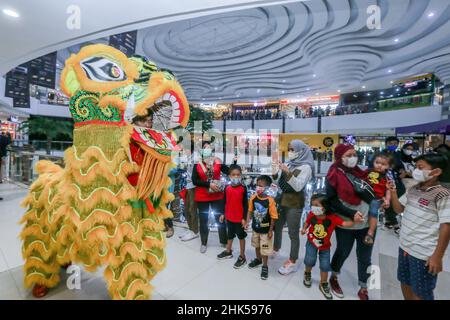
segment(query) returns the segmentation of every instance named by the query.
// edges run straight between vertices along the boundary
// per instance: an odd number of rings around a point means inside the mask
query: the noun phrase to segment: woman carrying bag
[[[330,286],[334,294],[342,299],[344,295],[338,281],[338,275],[344,263],[351,252],[356,241],[356,248],[358,276],[360,288],[358,292],[358,297],[362,300],[368,300],[367,281],[369,277],[367,270],[371,264],[372,246],[364,244],[364,240],[369,228],[368,221],[368,215],[369,207],[368,203],[371,190],[366,181],[368,173],[357,166],[358,158],[353,146],[346,144],[338,144],[335,149],[335,162],[330,168],[327,175],[325,184],[327,196],[332,209],[338,216],[347,221],[352,220],[355,222],[354,226],[345,228],[343,227],[337,227],[335,232],[337,243],[336,249],[331,261],[332,273],[330,280]]]

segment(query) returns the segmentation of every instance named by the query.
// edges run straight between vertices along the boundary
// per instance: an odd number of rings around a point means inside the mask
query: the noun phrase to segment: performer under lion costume
[[[177,148],[171,129],[186,126],[189,118],[189,106],[183,90],[171,72],[157,68],[155,64],[143,57],[135,56],[129,58],[120,51],[105,45],[98,44],[83,47],[79,53],[68,58],[61,76],[61,88],[70,99],[70,111],[75,123],[72,147],[65,152],[64,169],[48,161],[40,161],[37,165],[39,177],[32,185],[23,205],[28,208],[20,223],[26,224],[22,231],[25,285],[32,287],[34,296],[43,296],[60,282],[60,268],[71,263],[83,265],[86,271],[93,271],[105,265],[104,276],[108,290],[113,299],[150,299],[151,287],[149,282],[165,265],[165,240],[163,219],[172,215],[165,205],[174,198],[168,191],[171,182],[167,172],[172,168],[171,152]],[[149,114],[153,117],[152,129],[134,127],[126,120]],[[135,151],[129,152],[132,144]]]

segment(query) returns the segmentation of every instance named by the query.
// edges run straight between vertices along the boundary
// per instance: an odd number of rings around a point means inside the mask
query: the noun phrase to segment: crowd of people
[[[329,105],[325,106],[312,106],[302,107],[296,106],[290,113],[277,107],[266,108],[262,107],[249,108],[248,110],[237,109],[232,111],[224,110],[217,120],[266,120],[288,118],[317,118],[319,115],[323,117],[339,115],[360,114],[362,113],[377,112],[377,104],[366,104],[356,104],[341,106],[342,105],[334,106]]]
[[[312,195],[305,222],[301,225],[303,211],[306,205],[305,188],[314,178],[315,168],[313,154],[307,145],[299,140],[290,140],[287,162],[273,164],[273,175],[259,175],[255,192],[250,192],[243,181],[241,168],[235,161],[229,167],[213,156],[213,144],[204,140],[201,151],[201,159],[188,170],[188,182],[182,193],[185,205],[185,215],[189,228],[185,233],[179,236],[182,241],[189,241],[200,237],[200,252],[205,253],[208,249],[209,227],[208,222],[210,214],[214,215],[220,242],[224,249],[216,255],[219,260],[233,258],[233,241],[237,236],[240,248],[233,268],[239,269],[247,265],[251,269],[260,268],[261,279],[268,279],[270,258],[281,254],[283,228],[287,226],[289,241],[289,256],[277,270],[282,276],[298,271],[300,264],[304,264],[303,285],[308,288],[312,285],[311,271],[319,257],[320,280],[319,289],[326,299],[343,298],[344,294],[339,282],[339,274],[356,243],[358,296],[362,300],[369,300],[368,283],[373,246],[376,240],[379,214],[384,212],[386,227],[399,232],[400,240],[397,276],[405,299],[433,299],[438,273],[442,271],[442,262],[450,237],[449,147],[443,144],[431,153],[415,156],[416,144],[406,142],[399,151],[399,139],[390,136],[386,141],[386,149],[374,154],[370,160],[368,169],[362,169],[358,164],[358,155],[352,144],[338,144],[334,151],[334,162],[327,173],[324,191]],[[246,239],[251,226],[251,245],[255,250],[250,260],[246,255]],[[299,254],[301,250],[301,235],[306,235],[304,260],[299,263]],[[336,235],[336,244],[330,242],[333,231]],[[400,228],[397,217],[400,213],[403,217]],[[228,177],[225,183],[222,178],[223,174]]]

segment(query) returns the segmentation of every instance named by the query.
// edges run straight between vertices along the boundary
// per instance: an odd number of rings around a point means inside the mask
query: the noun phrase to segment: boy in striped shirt
[[[402,294],[406,300],[434,300],[433,292],[436,286],[437,274],[442,271],[443,258],[450,239],[450,191],[439,184],[439,178],[449,167],[448,159],[444,156],[439,154],[427,154],[416,158],[416,168],[411,175],[419,183],[412,187],[399,199],[394,184],[390,182],[389,187],[391,191],[391,202],[395,213],[403,213],[400,241],[398,269],[398,279],[401,283]]]

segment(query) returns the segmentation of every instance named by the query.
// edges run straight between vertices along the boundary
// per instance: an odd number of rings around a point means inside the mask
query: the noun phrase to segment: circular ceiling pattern
[[[334,94],[361,90],[362,86],[372,90],[390,87],[389,81],[423,73],[434,73],[446,83],[450,83],[450,2],[446,0],[314,0],[232,12],[182,21],[139,30],[141,42],[136,50],[150,57],[159,65],[172,70],[183,85],[191,102],[209,102],[247,100],[321,94]],[[368,7],[377,3],[380,9],[381,23],[379,29],[370,27],[371,15]]]

